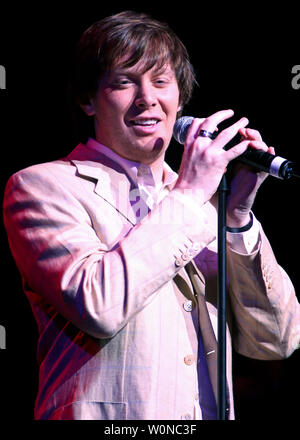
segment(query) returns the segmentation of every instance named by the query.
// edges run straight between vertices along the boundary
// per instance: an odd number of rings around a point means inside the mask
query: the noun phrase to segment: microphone
[[[248,149],[235,160],[248,165],[259,171],[263,171],[279,179],[288,179],[292,176],[296,177],[300,177],[300,171],[296,170],[296,164],[280,156],[275,156],[270,153],[248,147]],[[186,139],[188,130],[193,121],[194,118],[189,116],[185,116],[178,119],[174,124],[173,135],[176,141],[183,145]],[[232,147],[232,140],[226,145]],[[214,135],[216,138],[218,134],[215,131]],[[224,148],[227,150],[230,148]]]

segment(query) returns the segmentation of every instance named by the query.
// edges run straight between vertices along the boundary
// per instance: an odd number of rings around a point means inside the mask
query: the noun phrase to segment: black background
[[[220,109],[232,108],[235,112],[234,120],[245,115],[250,121],[249,126],[259,130],[267,144],[275,147],[277,154],[300,162],[299,126],[300,90],[292,88],[292,67],[300,64],[299,41],[297,34],[297,12],[296,7],[279,4],[270,8],[246,2],[225,5],[196,3],[172,4],[151,1],[144,5],[140,2],[115,3],[111,8],[99,2],[84,2],[80,5],[64,3],[41,3],[37,6],[1,6],[0,31],[0,64],[6,68],[6,90],[0,90],[1,126],[0,138],[1,152],[1,196],[7,180],[11,174],[29,165],[63,157],[75,147],[65,96],[71,53],[82,32],[92,23],[106,16],[126,9],[147,12],[154,17],[168,22],[186,45],[197,74],[199,85],[189,106],[185,109],[184,114],[204,117]],[[37,369],[35,357],[37,332],[30,308],[22,291],[20,278],[8,248],[5,232],[1,225],[2,255],[2,285],[0,303],[0,324],[6,328],[6,350],[0,350],[1,419],[11,422],[15,420],[31,421],[33,417],[33,404],[37,388]],[[257,361],[234,355],[234,378],[236,417],[242,421],[291,421],[297,417],[299,389],[299,351],[284,361]],[[300,282],[298,257],[299,241],[299,180],[282,181],[269,177],[258,195],[254,210],[270,240],[278,261],[290,275],[299,298]],[[166,160],[176,169],[179,165],[182,149],[175,143],[171,143]]]

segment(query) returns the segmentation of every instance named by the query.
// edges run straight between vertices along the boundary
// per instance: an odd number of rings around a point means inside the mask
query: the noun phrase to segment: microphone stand
[[[227,197],[229,190],[225,174],[224,174],[218,188],[218,345],[217,368],[217,387],[218,391],[217,396],[217,400],[218,420],[227,420],[228,414],[227,404],[226,369],[226,211]]]
[[[217,296],[218,318],[218,341],[217,364],[217,410],[218,420],[227,420],[229,411],[227,399],[226,365],[226,271],[226,223],[227,201],[227,196],[229,192],[229,187],[227,183],[226,175],[224,173],[218,188],[218,292]],[[300,178],[300,172],[293,168],[291,163],[287,161],[287,165],[284,170],[282,179],[288,179],[293,176],[293,177]]]

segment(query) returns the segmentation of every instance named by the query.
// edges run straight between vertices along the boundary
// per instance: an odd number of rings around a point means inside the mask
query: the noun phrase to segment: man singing
[[[268,148],[257,131],[246,127],[249,121],[244,117],[223,130],[215,140],[212,134],[220,123],[232,117],[233,110],[222,110],[204,119],[194,119],[188,133],[178,175],[164,161],[175,122],[191,96],[195,77],[185,47],[168,26],[142,14],[127,11],[101,20],[85,31],[79,42],[70,87],[73,103],[78,106],[82,141],[66,158],[30,167],[15,174],[8,180],[4,202],[4,219],[12,253],[22,277],[23,286],[38,325],[39,388],[35,408],[35,419],[64,420],[102,419],[205,420],[217,418],[217,307],[216,189],[229,163],[250,147],[274,154],[273,148]],[[256,359],[281,359],[287,357],[298,347],[300,310],[290,279],[277,262],[260,223],[251,210],[255,195],[267,175],[239,165],[232,179],[227,208],[228,305],[227,322],[227,417],[234,419],[231,367],[231,345],[240,353]],[[222,149],[239,132],[242,140],[229,151]]]

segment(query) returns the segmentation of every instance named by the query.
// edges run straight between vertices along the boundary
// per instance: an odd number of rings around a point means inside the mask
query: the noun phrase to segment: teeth
[[[142,126],[153,125],[155,124],[159,121],[155,119],[148,119],[146,120],[142,120],[132,121],[134,125],[144,125]]]

